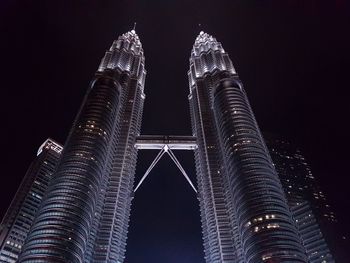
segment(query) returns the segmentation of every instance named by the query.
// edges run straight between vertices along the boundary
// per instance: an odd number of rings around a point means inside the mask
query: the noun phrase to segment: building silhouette
[[[87,91],[64,146],[59,162],[35,217],[24,244],[18,262],[24,263],[53,262],[91,263],[124,262],[131,203],[135,193],[152,169],[165,153],[169,155],[197,195],[199,200],[205,258],[207,263],[299,262],[308,262],[306,251],[281,183],[252,111],[244,88],[227,53],[216,39],[201,31],[192,48],[188,73],[190,93],[189,100],[192,129],[192,136],[140,135],[144,100],[145,68],[145,60],[141,43],[137,33],[133,30],[120,36],[105,54]],[[134,179],[137,150],[159,149],[159,153],[135,188]],[[174,154],[176,150],[194,150],[198,185],[193,184]]]
[[[307,252],[309,262],[347,262],[346,253],[344,248],[348,246],[340,233],[336,217],[329,202],[312,172],[310,167],[302,153],[295,145],[286,140],[270,134],[264,136],[276,169],[279,175],[291,210],[298,227],[302,240]]]
[[[51,139],[47,139],[40,147],[34,160],[28,169],[14,198],[9,207],[0,225],[0,262],[7,262],[12,263],[16,262],[23,245],[26,237],[36,215],[36,213],[41,203],[56,166],[62,150],[62,146]]]

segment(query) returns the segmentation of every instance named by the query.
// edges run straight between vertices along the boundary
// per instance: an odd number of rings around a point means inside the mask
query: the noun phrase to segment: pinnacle
[[[206,42],[211,41],[215,40],[214,39],[212,36],[207,33],[203,32],[205,31],[200,31],[200,32],[197,37],[195,41],[197,44]]]

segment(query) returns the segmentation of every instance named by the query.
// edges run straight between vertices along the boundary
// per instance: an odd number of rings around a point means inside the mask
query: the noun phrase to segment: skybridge
[[[164,155],[166,153],[167,153],[183,175],[196,194],[197,190],[179,161],[176,157],[174,153],[175,150],[193,150],[197,149],[196,137],[192,136],[177,136],[169,135],[171,136],[157,135],[143,135],[136,138],[135,148],[139,150],[159,150],[159,152],[133,191],[136,192],[141,185],[155,166]]]

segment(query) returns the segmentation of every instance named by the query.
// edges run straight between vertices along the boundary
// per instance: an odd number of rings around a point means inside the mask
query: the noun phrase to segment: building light
[[[268,224],[267,227],[268,229],[273,228],[279,228],[279,224],[275,223],[271,224]]]
[[[262,256],[262,260],[266,260],[272,258],[272,257],[269,253],[268,255],[264,255]]]

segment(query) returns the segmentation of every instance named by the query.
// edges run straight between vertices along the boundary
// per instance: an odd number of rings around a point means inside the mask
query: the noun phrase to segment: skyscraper
[[[134,144],[140,128],[144,97],[143,91],[146,72],[144,68],[144,56],[140,41],[136,33],[132,30],[119,37],[105,54],[88,90],[66,141],[60,162],[50,184],[48,191],[29,234],[18,262],[122,262],[124,257],[127,230],[133,186],[136,151]]]
[[[131,202],[134,192],[166,151],[198,195],[202,224],[205,259],[207,263],[306,262],[307,256],[281,184],[247,98],[246,93],[227,53],[215,38],[201,31],[196,40],[190,56],[190,69],[188,73],[190,89],[189,100],[193,136],[139,136],[145,95],[144,90],[145,75],[143,50],[136,32],[132,30],[119,37],[105,54],[87,92],[67,139],[60,160],[19,257],[21,263],[55,262],[88,263],[123,262],[124,258]],[[135,189],[133,189],[137,149],[159,149],[160,152]],[[197,190],[172,152],[179,149],[194,150],[197,175]]]
[[[197,140],[198,147],[195,153],[198,187],[206,262],[210,263],[235,262],[308,262],[285,198],[282,187],[249,104],[245,91],[228,55],[224,50],[221,44],[213,37],[201,31],[197,38],[192,49],[190,61],[189,80],[190,92],[189,96],[193,133]]]
[[[347,258],[344,249],[345,245],[345,241],[338,232],[337,220],[325,195],[312,172],[310,167],[300,150],[292,144],[286,140],[270,134],[264,136],[276,169],[280,177],[282,185],[285,190],[288,202],[297,225],[310,262],[342,262],[347,262]]]
[[[0,226],[0,262],[4,262],[15,263],[22,248],[22,246],[32,224],[43,197],[46,191],[55,169],[62,150],[62,146],[51,139],[47,139],[40,147],[38,151],[35,159],[31,164],[23,179],[21,184],[9,208],[6,213]]]

